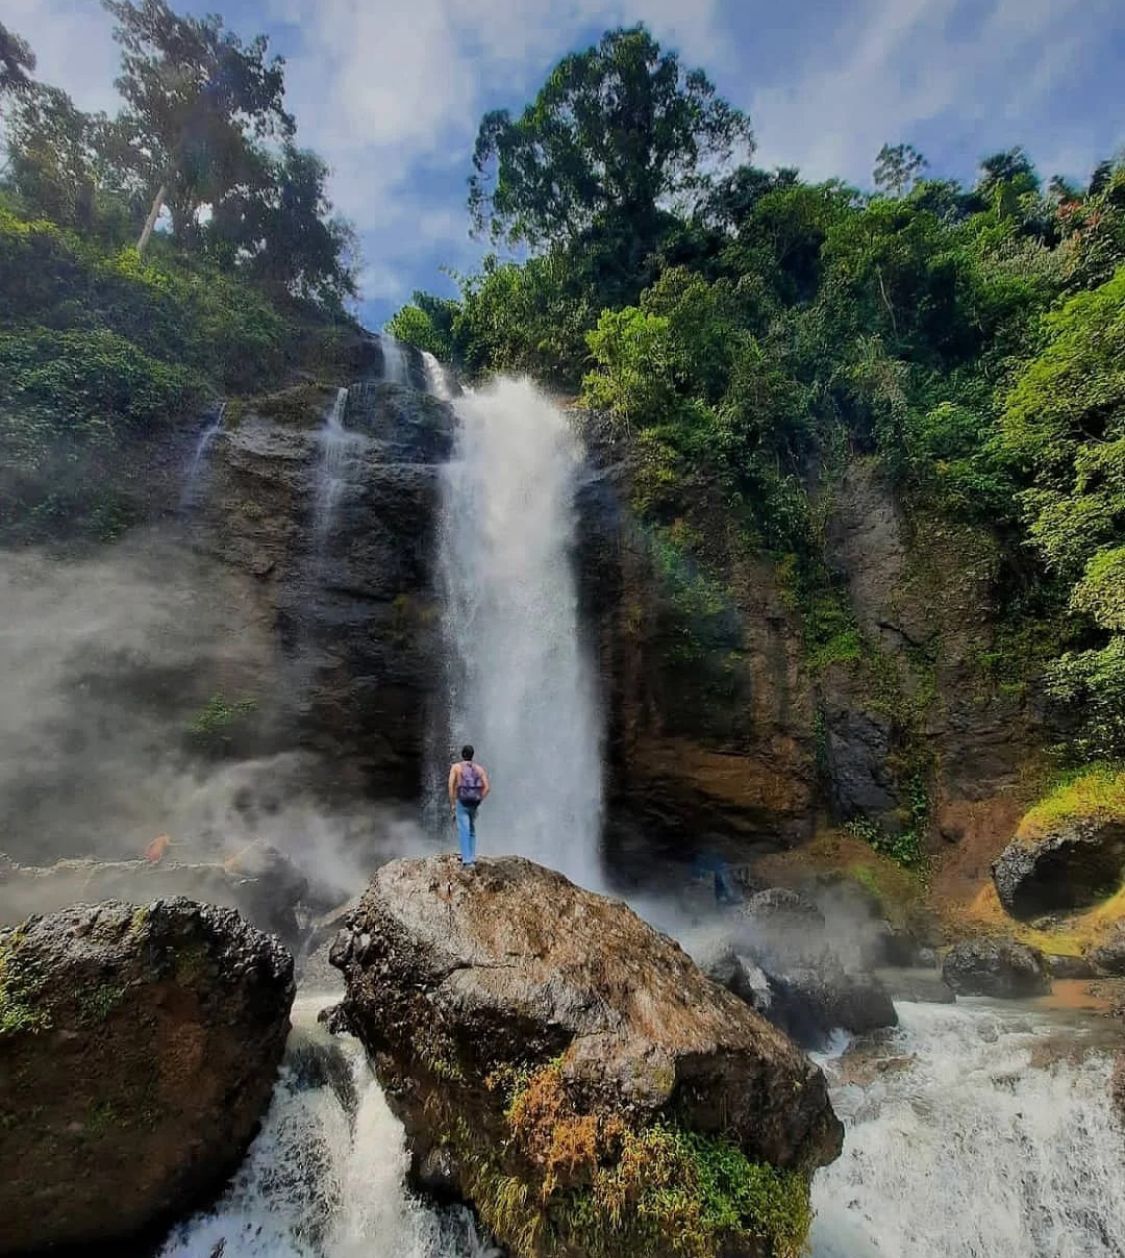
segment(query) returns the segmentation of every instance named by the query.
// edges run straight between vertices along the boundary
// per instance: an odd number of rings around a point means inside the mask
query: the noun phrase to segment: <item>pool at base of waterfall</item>
[[[815,1178],[811,1258],[1108,1258],[1121,1255],[1125,1228],[1125,1137],[1115,1124],[1107,1092],[1110,1058],[1102,1042],[1106,1023],[1067,1020],[1022,1006],[965,1001],[955,1005],[899,1004],[900,1026],[857,1054],[854,1048],[822,1061],[832,1080],[834,1104],[847,1126],[844,1155]],[[500,1258],[465,1210],[431,1208],[407,1193],[405,1140],[354,1039],[328,1036],[315,1017],[328,1000],[322,995],[298,999],[286,1062],[270,1111],[241,1171],[216,1209],[177,1227],[160,1258]]]

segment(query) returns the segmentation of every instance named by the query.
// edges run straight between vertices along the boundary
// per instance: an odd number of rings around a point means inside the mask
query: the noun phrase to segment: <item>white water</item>
[[[834,1088],[833,1103],[847,1127],[843,1157],[815,1177],[813,1195],[817,1216],[812,1235],[812,1258],[1118,1258],[1125,1252],[1125,1138],[1114,1124],[1107,1094],[1108,1059],[1096,1051],[1080,1061],[1059,1059],[1041,1069],[1030,1065],[1034,1048],[1044,1049],[1051,1033],[1080,1038],[1082,1031],[1015,1008],[960,1001],[957,1005],[899,1004],[900,1024],[892,1052],[914,1060],[903,1069],[880,1072],[872,1083]]]
[[[517,853],[558,869],[587,887],[600,883],[601,757],[600,721],[591,664],[581,642],[572,548],[575,528],[574,492],[581,452],[564,415],[526,381],[501,380],[484,391],[457,399],[455,406],[460,425],[454,457],[443,471],[438,568],[448,671],[450,756],[469,741],[489,773],[494,792],[479,812],[479,847],[482,854]]]
[[[344,426],[348,395],[348,388],[339,388],[319,435],[321,454],[317,475],[313,536],[316,554],[322,554],[332,530],[336,511],[347,484],[351,457],[361,437],[347,431]]]
[[[383,369],[383,377],[386,381],[410,387],[411,383],[407,354],[402,344],[389,334],[385,332],[379,335],[384,358]]]
[[[428,391],[434,396],[443,401],[450,401],[453,397],[453,391],[450,386],[444,367],[434,355],[427,351],[422,351],[422,356],[425,369]]]
[[[338,1258],[496,1258],[494,1251],[479,1239],[466,1211],[433,1211],[408,1194],[403,1184],[408,1161],[403,1130],[388,1108],[356,1040],[331,1036],[315,1023],[323,998],[305,998],[295,1004],[289,1056],[261,1130],[237,1176],[214,1211],[197,1216],[173,1231],[159,1258]],[[303,1086],[293,1050],[303,1041],[321,1045],[321,1052],[341,1054],[358,1102],[353,1113],[329,1084]]]
[[[227,406],[225,400],[221,405],[214,420],[204,428],[198,439],[191,458],[184,475],[181,493],[180,505],[181,511],[189,510],[195,503],[198,492],[198,486],[201,475],[206,466],[210,447],[221,430]]]

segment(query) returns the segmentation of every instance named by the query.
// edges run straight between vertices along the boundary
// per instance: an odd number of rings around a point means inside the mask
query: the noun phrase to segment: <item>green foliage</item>
[[[1047,692],[1062,714],[1075,728],[1062,749],[1066,756],[1080,760],[1125,756],[1125,634],[1115,634],[1105,647],[1065,653],[1047,669]]]
[[[1054,830],[1077,821],[1110,822],[1125,820],[1125,763],[1105,761],[1060,774],[1041,798],[1024,814],[1017,831],[1017,838],[1031,843],[1048,835]]]
[[[214,694],[190,721],[187,732],[192,742],[202,749],[212,754],[220,754],[228,750],[235,738],[246,726],[248,720],[257,710],[257,701],[250,697],[232,700],[221,694]]]
[[[683,71],[675,53],[664,52],[643,26],[607,32],[598,45],[566,57],[556,66],[536,98],[515,122],[505,109],[484,117],[477,137],[469,204],[477,229],[489,228],[494,238],[542,244],[572,242],[593,229],[618,235],[617,255],[638,264],[655,243],[662,202],[699,193],[709,185],[711,168],[726,161],[738,144],[749,146],[752,137],[746,118],[718,96],[702,70]]]
[[[0,932],[0,1036],[30,1033],[35,1034],[49,1029],[51,1025],[49,1014],[38,1004],[42,979],[36,967],[21,954],[24,938],[21,928]]]

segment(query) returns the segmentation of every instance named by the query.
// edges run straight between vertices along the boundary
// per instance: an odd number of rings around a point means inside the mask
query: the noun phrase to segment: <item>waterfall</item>
[[[351,456],[359,440],[358,436],[347,431],[344,426],[349,389],[341,387],[338,391],[319,435],[321,454],[317,477],[313,535],[317,555],[323,554],[334,520],[337,507],[346,485]]]
[[[1108,1095],[1109,1059],[1082,1041],[1082,1029],[1019,1008],[960,1001],[956,1006],[899,1004],[900,1027],[879,1055],[891,1061],[862,1086],[845,1084],[833,1088],[833,1103],[847,1126],[843,1156],[815,1177],[812,1258],[1107,1258],[1120,1255],[1125,1229],[1125,1193],[1121,1186],[1125,1137],[1115,1124]]]
[[[403,1183],[408,1163],[404,1133],[374,1081],[360,1045],[349,1037],[331,1037],[315,1020],[325,998],[307,997],[297,1000],[286,1060],[264,1123],[242,1167],[214,1211],[198,1215],[173,1230],[159,1258],[311,1258],[500,1258],[479,1239],[467,1210],[436,1211],[409,1195]]]
[[[425,370],[428,391],[434,396],[443,401],[451,401],[453,397],[453,391],[450,386],[445,370],[437,358],[431,353],[423,350],[422,355]]]
[[[383,353],[383,377],[386,381],[407,386],[411,386],[409,363],[406,351],[401,343],[384,331],[379,337]]]
[[[449,753],[454,754],[463,742],[472,742],[491,777],[494,792],[481,810],[479,824],[481,854],[518,853],[560,870],[586,886],[598,886],[601,803],[601,738],[592,667],[581,641],[572,551],[575,527],[574,491],[581,453],[564,415],[526,381],[502,380],[485,391],[457,399],[458,437],[453,459],[443,468],[438,565],[447,667]]]
[[[207,464],[209,449],[222,427],[227,405],[225,400],[220,406],[214,419],[202,430],[184,474],[180,500],[181,512],[189,510],[196,502],[200,477]]]

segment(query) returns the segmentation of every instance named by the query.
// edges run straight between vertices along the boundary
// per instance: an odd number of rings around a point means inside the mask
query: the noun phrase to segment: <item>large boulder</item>
[[[333,946],[332,961],[344,973],[348,992],[334,1019],[365,1043],[391,1107],[406,1126],[416,1179],[470,1202],[513,1256],[679,1253],[690,1231],[695,1254],[737,1256],[798,1253],[807,1225],[807,1174],[838,1156],[842,1133],[819,1069],[743,1001],[711,982],[673,941],[649,927],[623,904],[577,888],[560,875],[519,858],[487,860],[468,872],[452,857],[394,861],[380,870]]]
[[[1050,978],[1047,965],[1042,953],[1035,949],[1008,939],[981,938],[961,942],[945,956],[942,973],[945,982],[959,995],[977,995],[998,998],[1026,998],[1047,994],[1050,990]]]
[[[1081,819],[1067,821],[1043,836],[1030,840],[1018,838],[1010,842],[991,869],[1001,903],[1015,917],[1024,918],[1089,906],[1118,889],[1125,866],[1125,823],[1117,819]]]
[[[240,1162],[269,1099],[286,1039],[293,996],[292,959],[275,939],[249,927],[235,911],[174,898],[140,908],[118,902],[69,908],[0,932],[0,1204],[0,1254],[121,1244],[186,1211],[219,1187]]]

